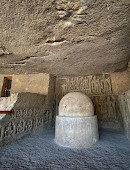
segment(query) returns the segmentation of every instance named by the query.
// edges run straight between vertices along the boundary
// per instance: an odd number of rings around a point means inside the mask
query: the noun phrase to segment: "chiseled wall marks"
[[[98,120],[104,122],[104,123],[107,122],[115,120],[117,120],[116,107],[115,108],[116,104],[115,97],[113,95],[109,95],[107,96],[94,96],[93,95],[92,100],[94,104],[95,109],[95,113],[98,117]]]
[[[58,105],[62,97],[69,92],[75,91],[79,91],[84,93],[89,96],[92,100],[94,104],[95,110],[96,115],[97,113],[98,119],[103,125],[104,123],[106,124],[110,122],[116,122],[117,124],[117,116],[116,109],[115,96],[113,93],[111,78],[109,74],[104,74],[102,75],[96,75],[75,77],[62,77],[56,78],[56,100],[57,112],[58,110]],[[115,126],[115,124],[112,125],[109,124],[108,126]]]
[[[113,73],[109,76],[111,76],[112,85],[113,93],[117,95],[120,95],[125,92],[129,90],[130,90],[130,73],[129,71],[126,71],[122,72]]]
[[[118,111],[121,116],[121,119],[120,119],[122,123],[122,124],[124,127],[125,132],[127,137],[130,139],[130,90],[118,96],[117,99]]]
[[[47,110],[44,110],[43,108],[41,109],[15,109],[11,115],[4,117],[0,123],[0,145],[6,140],[11,139],[8,137],[13,137],[14,135],[23,133],[23,134],[31,130],[36,128],[41,125],[47,126],[51,123],[52,117],[52,113]]]
[[[48,106],[49,108],[53,108],[55,104],[55,77],[50,75],[49,82],[48,96]]]
[[[11,75],[13,76],[12,83],[12,89],[11,91],[12,95],[7,98],[11,99],[14,95],[18,94],[17,99],[15,103],[11,108],[12,112],[11,114],[5,115],[0,119],[0,145],[6,144],[9,141],[14,140],[25,135],[25,134],[30,133],[30,131],[36,128],[41,125],[47,127],[52,125],[54,121],[54,119],[53,106],[55,102],[54,95],[55,78],[53,76],[46,74],[33,74],[29,75]],[[0,75],[0,79],[1,80],[5,79],[3,77],[8,75]],[[2,83],[0,81],[0,86],[2,87],[2,86],[3,80]],[[5,98],[1,98],[1,100],[5,100]]]
[[[3,81],[5,76],[12,76],[12,84],[11,93],[17,93],[26,92],[42,94],[46,95],[48,94],[49,82],[50,75],[48,74],[44,74],[40,73],[42,74],[32,74],[16,75],[0,75],[0,92],[1,90],[3,85]]]
[[[43,95],[34,93],[19,93],[11,111],[12,111],[11,114],[8,114],[4,115],[0,121],[0,145],[4,144],[8,141],[10,141],[13,137],[13,139],[17,139],[19,134],[20,135],[23,136],[27,133],[41,125],[46,127],[51,126],[53,119],[53,117],[52,108],[49,108],[47,104],[48,103],[48,99],[47,95]]]
[[[92,76],[76,77],[73,77],[57,78],[56,85],[59,86],[57,85],[61,86],[62,95],[64,95],[70,91],[78,91],[80,90],[85,93],[89,95],[103,95],[112,94],[111,78],[110,77],[108,74],[104,75]]]

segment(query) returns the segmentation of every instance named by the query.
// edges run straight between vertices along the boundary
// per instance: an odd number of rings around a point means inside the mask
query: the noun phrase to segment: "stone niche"
[[[25,77],[22,75],[17,75],[13,76],[13,88],[11,92],[11,96],[9,97],[1,97],[0,100],[0,110],[3,111],[9,110],[12,112],[9,114],[1,114],[0,117],[0,145],[3,145],[11,141],[18,139],[34,130],[40,126],[47,128],[54,124],[54,120],[55,120],[53,112],[54,104],[54,77],[53,77],[49,75],[44,75],[42,74],[38,75],[34,74],[36,75],[25,75]],[[22,79],[26,81],[21,81]],[[16,85],[18,87],[15,89]],[[5,76],[0,76],[3,77]]]
[[[93,104],[90,98],[88,97],[84,94],[80,92],[72,92],[70,93],[69,93],[62,98],[59,104],[59,114],[60,115],[56,116],[55,135],[55,142],[59,145],[66,146],[64,147],[82,148],[86,148],[91,146],[97,142],[99,137],[98,132],[97,116],[95,114],[94,116],[94,111]]]

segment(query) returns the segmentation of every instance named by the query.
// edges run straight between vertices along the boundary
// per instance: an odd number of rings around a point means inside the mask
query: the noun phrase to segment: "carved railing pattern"
[[[12,110],[14,111],[10,114],[12,115],[7,115],[6,117],[1,120],[0,125],[0,139],[1,141],[5,138],[12,136],[16,134],[24,132],[29,131],[36,128],[41,125],[49,125],[49,124],[52,120],[52,113],[50,111],[41,109],[20,109],[16,110]]]

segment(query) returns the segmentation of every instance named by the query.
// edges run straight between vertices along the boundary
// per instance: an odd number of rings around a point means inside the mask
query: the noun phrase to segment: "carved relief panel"
[[[66,78],[57,78],[56,84],[57,88],[63,96],[69,92],[74,91],[81,91],[88,95],[103,95],[112,94],[112,89],[110,76],[107,73],[106,75],[104,74],[105,75],[93,76],[76,77]]]
[[[97,114],[99,121],[103,121],[104,122],[116,120],[116,116],[115,99],[113,95],[111,81],[109,74],[102,74],[104,75],[100,75],[96,76],[97,75],[78,77],[73,77],[57,78],[56,81],[56,98],[57,112],[58,110],[58,105],[62,97],[66,94],[73,91],[78,91],[82,92],[87,95],[91,98],[94,104],[95,109],[95,113]]]
[[[50,121],[51,123],[52,117],[52,112],[48,110],[38,109],[17,109],[19,110],[14,110],[12,114],[11,115],[7,115],[1,122],[0,127],[0,140],[2,140],[7,137],[9,137],[11,136],[19,133],[28,131],[33,129],[41,125],[47,125]]]
[[[115,104],[116,106],[115,97],[111,95],[112,96],[96,96],[92,97],[92,99],[94,106],[95,110],[95,114],[97,115],[99,121],[106,122],[112,121],[117,119],[116,114],[116,109]]]

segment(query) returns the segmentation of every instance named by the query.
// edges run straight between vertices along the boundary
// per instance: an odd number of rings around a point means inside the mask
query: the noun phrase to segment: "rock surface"
[[[58,145],[66,147],[75,148],[88,148],[92,146],[97,143],[99,139],[98,126],[97,116],[82,117],[78,117],[60,116],[56,116],[55,131],[55,141],[57,144]]]
[[[64,116],[69,117],[67,116],[75,117],[76,115],[76,117],[80,116],[78,117],[87,116],[93,116],[94,114],[94,109],[93,104],[90,98],[86,95],[80,92],[71,92],[67,94],[61,99],[61,100],[59,104],[59,116]]]
[[[33,73],[44,72],[56,75],[81,75],[106,73],[115,71],[124,70],[127,66],[129,58],[129,43],[130,45],[129,37],[130,33],[129,20],[129,11],[130,0],[114,0],[116,1],[108,0],[60,0],[54,1],[56,0],[23,0],[19,1],[9,0],[1,0],[0,3],[0,73]]]
[[[0,97],[0,111],[10,111],[14,106],[16,102],[18,97],[18,93],[14,93],[16,94],[13,94],[9,97]],[[0,114],[0,120],[7,115],[5,114]]]
[[[130,90],[128,91],[123,94],[118,96],[117,101],[118,107],[118,111],[121,113],[118,113],[122,115],[121,116],[120,120],[123,126],[124,126],[124,130],[126,135],[129,140],[130,140]]]

